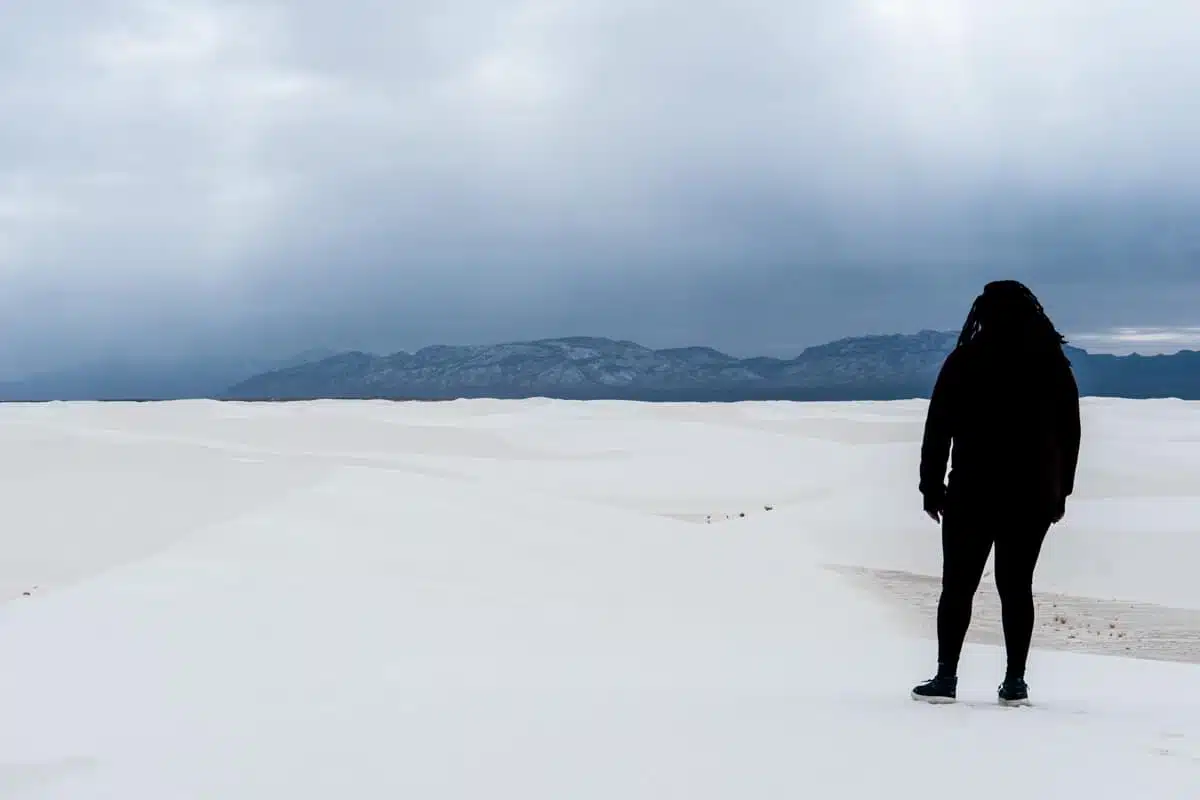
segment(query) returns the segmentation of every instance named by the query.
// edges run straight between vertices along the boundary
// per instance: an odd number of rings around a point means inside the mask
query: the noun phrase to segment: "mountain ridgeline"
[[[837,401],[852,400],[889,400],[928,397],[941,364],[954,345],[958,334],[925,330],[916,334],[850,338],[810,348],[795,358],[738,358],[704,347],[653,350],[631,342],[579,337],[479,346],[437,346],[385,356],[351,352],[258,375],[231,387],[224,399],[249,400],[363,399],[552,398],[581,400],[698,401],[787,400]],[[1200,399],[1200,353],[1186,351],[1170,355],[1132,356],[1095,355],[1069,346],[1068,351],[1083,395],[1112,397]]]

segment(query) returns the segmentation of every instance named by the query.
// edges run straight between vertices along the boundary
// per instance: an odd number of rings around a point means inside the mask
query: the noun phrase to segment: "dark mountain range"
[[[940,365],[956,341],[955,333],[926,331],[916,334],[850,338],[810,348],[793,359],[737,358],[705,347],[653,350],[631,342],[578,337],[482,346],[438,346],[385,356],[351,352],[262,374],[233,386],[223,396],[228,399],[277,400],[331,398],[447,399],[552,397],[566,399],[621,399],[655,401],[818,400],[884,400],[928,397]],[[1141,398],[1172,397],[1200,400],[1200,353],[1190,351],[1160,356],[1093,355],[1074,347],[1068,350],[1084,395]]]

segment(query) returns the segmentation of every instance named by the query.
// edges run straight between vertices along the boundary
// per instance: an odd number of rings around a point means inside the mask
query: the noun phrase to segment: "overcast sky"
[[[781,355],[845,335],[957,327],[985,279],[1016,276],[1032,284],[1060,326],[1098,348],[1136,341],[1162,349],[1196,337],[1200,318],[1200,5],[1192,0],[790,0],[338,0],[247,1],[5,0],[0,46],[0,368],[9,372],[114,355],[285,354],[314,347],[386,350],[573,334],[625,337],[654,346],[706,343],[732,352]]]

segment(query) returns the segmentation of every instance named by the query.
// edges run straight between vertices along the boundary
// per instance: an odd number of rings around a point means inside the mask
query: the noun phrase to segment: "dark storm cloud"
[[[0,39],[0,255],[2,364],[10,369],[118,352],[282,353],[319,345],[387,348],[571,333],[614,335],[660,344],[703,342],[742,352],[780,352],[846,334],[958,325],[979,282],[1002,273],[1031,281],[1064,327],[1078,330],[1195,324],[1199,115],[1188,101],[1200,84],[1194,48],[1200,8],[1180,0],[1152,4],[947,0],[776,3],[716,0],[693,3],[617,0],[240,3],[28,0],[7,6]]]

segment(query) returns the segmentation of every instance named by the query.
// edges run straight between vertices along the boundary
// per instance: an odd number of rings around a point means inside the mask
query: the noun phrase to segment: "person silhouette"
[[[943,566],[937,616],[937,675],[912,689],[912,699],[932,703],[954,703],[957,698],[958,664],[971,617],[973,601],[993,545],[996,587],[1001,603],[1007,669],[997,694],[1001,705],[1027,705],[1029,701],[1025,673],[1035,619],[1032,585],[1034,571],[1048,530],[1064,518],[1067,499],[1073,493],[1081,439],[1079,389],[1064,347],[1066,342],[1031,291],[1019,281],[1007,280],[988,283],[972,305],[956,345],[942,365],[929,402],[921,448],[919,488],[926,512],[941,528]]]

